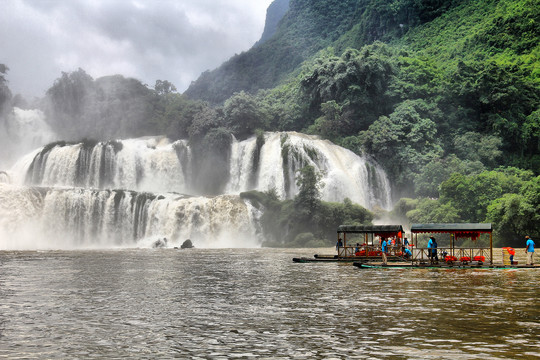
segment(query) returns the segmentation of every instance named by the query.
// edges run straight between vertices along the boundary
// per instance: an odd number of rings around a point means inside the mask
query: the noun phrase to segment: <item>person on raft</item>
[[[528,236],[525,237],[526,243],[526,247],[525,251],[527,256],[527,265],[534,265],[534,260],[535,244],[533,240]]]
[[[338,238],[338,240],[336,244],[336,249],[338,252],[339,254],[339,248],[342,247],[343,247],[343,243],[341,238]]]
[[[433,264],[435,261],[438,262],[437,249],[437,243],[435,238],[434,237],[430,237],[429,239],[427,248],[428,248],[430,262]]]
[[[386,252],[388,251],[388,247],[387,242],[385,238],[381,238],[382,242],[381,243],[382,261],[383,266],[384,265],[387,265],[387,257]]]
[[[403,257],[408,260],[408,259],[412,258],[412,252],[407,248],[405,248],[403,252]]]

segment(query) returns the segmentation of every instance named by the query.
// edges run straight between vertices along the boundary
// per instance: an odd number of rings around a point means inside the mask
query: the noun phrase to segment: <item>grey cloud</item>
[[[236,53],[247,50],[261,35],[264,24],[264,15],[271,0],[163,0],[159,1],[63,0],[7,0],[8,15],[0,15],[0,23],[9,18],[16,20],[0,26],[0,45],[3,53],[6,48],[10,55],[4,58],[0,52],[0,63],[5,63],[12,69],[8,75],[11,88],[18,92],[28,88],[28,79],[35,79],[35,88],[42,92],[52,84],[52,79],[59,77],[61,71],[73,71],[80,67],[95,77],[119,73],[137,78],[152,85],[156,79],[165,79],[173,82],[181,92],[205,70],[214,68]],[[14,43],[9,37],[15,35],[20,43]],[[39,58],[43,60],[38,64],[32,63]],[[37,69],[44,73],[39,75]],[[20,57],[17,53],[26,54]]]

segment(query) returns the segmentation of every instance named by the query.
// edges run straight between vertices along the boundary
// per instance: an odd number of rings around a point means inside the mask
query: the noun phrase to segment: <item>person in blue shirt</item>
[[[403,253],[407,247],[408,249],[409,243],[409,242],[407,238],[405,237],[402,244],[402,248],[401,249]]]
[[[430,237],[429,239],[427,249],[428,247],[429,258],[431,263],[435,263],[433,262],[436,261],[438,262],[437,249],[437,243],[435,238],[434,237]]]
[[[387,257],[386,253],[388,249],[388,247],[387,242],[385,238],[382,238],[381,246],[382,258],[382,263],[383,265],[387,265]]]
[[[338,240],[336,244],[336,249],[338,252],[339,255],[339,248],[342,247],[343,247],[343,243],[341,238],[338,238]]]
[[[404,258],[406,259],[410,259],[412,256],[412,252],[407,248],[405,248],[403,254]]]
[[[403,242],[403,246],[406,247],[410,244],[409,243],[408,238],[405,237]]]
[[[535,245],[535,244],[533,240],[528,236],[525,237],[526,241],[526,247],[525,251],[527,255],[527,265],[534,265],[534,255],[535,249],[534,251]]]

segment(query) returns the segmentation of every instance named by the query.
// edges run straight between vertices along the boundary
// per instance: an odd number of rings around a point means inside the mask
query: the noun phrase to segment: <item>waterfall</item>
[[[342,202],[346,198],[369,209],[379,207],[388,210],[391,206],[391,197],[390,184],[383,169],[379,165],[348,150],[338,146],[326,140],[322,140],[317,137],[293,132],[265,133],[265,141],[258,156],[259,162],[255,168],[253,161],[257,150],[255,137],[241,142],[234,143],[231,159],[231,173],[230,180],[226,187],[228,193],[236,193],[253,189],[263,191],[275,188],[279,196],[283,198],[293,198],[299,191],[295,180],[297,171],[307,165],[313,166],[322,176],[322,199],[326,201]]]
[[[204,174],[193,159],[202,159],[185,140],[171,141],[163,137],[150,137],[102,142],[86,141],[76,143],[54,142],[25,155],[8,171],[0,171],[0,249],[123,247],[151,247],[156,240],[168,238],[167,247],[180,246],[185,239],[192,239],[197,247],[244,247],[259,246],[263,239],[258,220],[262,214],[239,196],[241,192],[251,190],[267,191],[274,188],[281,198],[293,198],[299,191],[295,180],[299,170],[310,164],[321,176],[323,186],[321,192],[323,200],[341,202],[346,198],[369,209],[380,208],[388,209],[391,204],[390,186],[384,171],[374,162],[320,138],[293,132],[268,133],[241,141],[232,140],[228,158],[224,157],[219,161],[228,161],[228,173],[211,180],[225,190],[220,195],[209,197],[196,191],[201,188],[193,182],[204,180]]]
[[[102,189],[117,188],[151,192],[173,192],[190,193],[185,180],[186,162],[189,163],[189,153],[182,157],[182,149],[186,149],[185,141],[179,141],[171,144],[166,138],[149,138],[107,142],[70,144],[63,142],[52,143],[43,148],[34,155],[30,163],[26,157],[21,160],[25,165],[19,163],[15,165],[18,173],[15,177],[19,179],[24,178],[27,185],[46,186],[73,186]],[[182,164],[179,159],[183,160]]]
[[[4,171],[0,171],[0,183],[10,183],[11,181],[11,179],[8,173]]]
[[[38,110],[25,110],[15,107],[11,113],[7,115],[5,119],[0,119],[0,143],[2,146],[2,151],[0,154],[0,168],[4,169],[11,165],[21,156],[26,153],[55,140],[55,136],[49,126],[45,121],[45,117],[42,111]]]
[[[239,196],[223,195],[211,198],[201,197],[191,197],[170,193],[157,195],[151,193],[117,190],[98,190],[79,188],[44,188],[24,187],[0,183],[0,249],[33,249],[125,247],[150,247],[156,239],[168,238],[168,246],[180,246],[185,239],[196,239],[195,244],[199,247],[256,247],[261,243],[260,230],[256,227],[258,211],[241,200]]]
[[[241,141],[234,140],[231,145],[228,176],[222,176],[228,181],[224,184],[225,194],[238,194],[243,191],[254,190],[266,191],[275,188],[280,198],[293,198],[298,192],[295,179],[298,170],[307,165],[313,166],[322,176],[322,200],[342,202],[346,198],[369,209],[377,207],[389,209],[391,205],[391,194],[389,182],[382,168],[375,163],[348,150],[316,137],[293,132],[265,133],[262,144],[254,137]],[[24,179],[24,184],[38,186],[65,186],[104,189],[112,188],[148,192],[175,192],[194,195],[204,195],[197,192],[192,175],[193,171],[192,150],[185,140],[172,142],[165,138],[145,138],[108,142],[68,144],[64,142],[53,143],[33,154],[31,162],[26,156],[13,169],[13,179]]]

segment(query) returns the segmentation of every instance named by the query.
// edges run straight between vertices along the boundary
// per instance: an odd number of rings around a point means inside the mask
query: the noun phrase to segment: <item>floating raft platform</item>
[[[533,265],[509,265],[499,264],[477,263],[459,264],[461,263],[448,264],[442,262],[438,264],[420,263],[397,263],[389,264],[375,263],[353,262],[353,266],[363,269],[540,269],[540,265],[537,264]]]
[[[338,255],[321,255],[315,254],[313,258],[305,257],[293,258],[293,262],[301,263],[320,262],[360,262],[358,263],[365,262],[378,262],[382,261],[382,257],[378,256],[364,257],[366,256],[359,257],[355,256],[351,257],[338,257]],[[391,262],[401,261],[402,258],[392,256],[388,256],[388,261]]]

